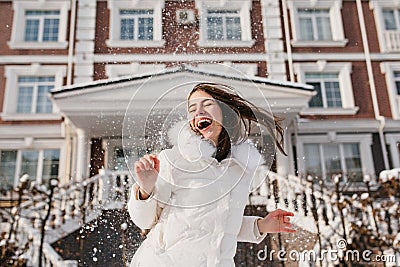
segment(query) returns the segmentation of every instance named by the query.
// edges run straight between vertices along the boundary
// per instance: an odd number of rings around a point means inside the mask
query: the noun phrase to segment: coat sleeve
[[[166,203],[168,203],[171,193],[171,185],[170,181],[171,173],[171,168],[169,164],[164,151],[163,151],[157,156],[160,161],[160,170],[155,187],[153,191],[148,199],[144,200],[139,199],[139,186],[136,184],[132,187],[129,201],[128,202],[128,211],[133,222],[141,229],[151,229],[157,222]]]
[[[267,233],[261,234],[260,233],[257,224],[257,220],[262,218],[261,217],[255,216],[243,216],[241,228],[238,235],[238,241],[240,242],[244,242],[259,243],[266,237]]]

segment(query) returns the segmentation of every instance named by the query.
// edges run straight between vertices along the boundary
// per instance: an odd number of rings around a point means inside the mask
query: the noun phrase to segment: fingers
[[[156,155],[154,154],[150,154],[149,157],[153,162],[153,163],[154,170],[155,168],[158,172],[160,167],[160,162]]]
[[[280,209],[276,209],[278,210],[272,211],[274,212],[274,216],[294,216],[294,213]]]

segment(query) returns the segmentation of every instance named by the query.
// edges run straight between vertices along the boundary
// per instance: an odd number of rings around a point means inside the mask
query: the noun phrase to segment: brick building
[[[207,80],[231,84],[242,93],[251,95],[250,88],[255,85],[266,96],[274,113],[285,118],[287,158],[277,154],[275,170],[280,176],[295,175],[301,179],[307,175],[320,178],[329,183],[333,174],[343,173],[343,182],[351,182],[349,191],[362,189],[359,183],[366,174],[375,177],[381,170],[400,167],[400,4],[391,0],[253,0],[189,0],[185,1],[165,0],[54,0],[1,0],[0,5],[0,141],[0,185],[5,191],[16,185],[20,176],[25,173],[41,184],[50,178],[59,177],[61,184],[85,180],[97,174],[100,168],[116,171],[126,171],[122,149],[122,127],[125,111],[133,94],[151,77],[146,86],[151,93],[148,99],[143,98],[138,105],[138,119],[144,114],[140,113],[140,104],[145,106],[157,95],[186,82]],[[171,107],[185,99],[181,96],[171,102]],[[139,156],[143,150],[131,151]]]

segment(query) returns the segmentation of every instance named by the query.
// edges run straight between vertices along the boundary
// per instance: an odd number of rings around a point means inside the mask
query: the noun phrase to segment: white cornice
[[[237,54],[233,53],[229,54],[222,53],[220,54],[118,54],[114,55],[104,54],[94,54],[94,60],[96,63],[111,62],[162,62],[197,61],[199,62],[204,61],[211,62],[216,61],[220,62],[221,61],[266,61],[267,57],[265,53],[253,54]]]
[[[33,137],[38,138],[60,138],[64,136],[63,123],[55,124],[41,124],[27,123],[23,125],[6,125],[4,124],[0,125],[0,139],[15,138]]]
[[[0,64],[21,64],[42,63],[67,63],[68,59],[69,58],[65,55],[66,56],[60,55],[55,56],[53,55],[15,55],[11,56],[0,56]]]
[[[379,121],[372,119],[332,119],[326,120],[309,120],[301,119],[297,125],[298,133],[326,133],[327,131],[344,132],[377,132],[379,127]]]

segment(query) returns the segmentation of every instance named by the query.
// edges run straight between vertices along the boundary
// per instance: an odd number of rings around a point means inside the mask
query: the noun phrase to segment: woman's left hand
[[[293,216],[295,215],[291,212],[285,211],[280,209],[276,209],[278,210],[273,211],[263,218],[258,220],[257,222],[260,233],[276,233],[283,232],[293,233],[297,232],[292,227],[289,216]]]

